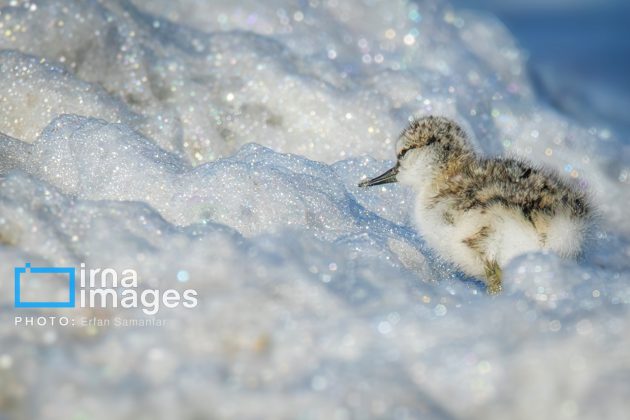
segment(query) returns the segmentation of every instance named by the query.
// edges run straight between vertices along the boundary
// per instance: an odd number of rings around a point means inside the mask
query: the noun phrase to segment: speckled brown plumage
[[[452,199],[454,209],[466,211],[475,208],[485,208],[495,203],[521,210],[526,217],[533,219],[536,214],[553,214],[561,208],[567,209],[572,214],[579,217],[587,216],[591,211],[586,195],[563,180],[552,171],[537,168],[522,160],[507,158],[484,158],[477,156],[467,141],[466,133],[455,123],[443,117],[428,117],[421,120],[415,120],[400,134],[409,140],[398,156],[415,147],[433,146],[442,167],[434,182],[434,187],[436,191],[435,200]]]
[[[561,208],[567,209],[573,216],[584,217],[590,212],[590,207],[584,193],[572,187],[552,172],[534,168],[525,162],[514,159],[481,159],[471,155],[464,158],[450,161],[448,167],[435,181],[435,201],[449,198],[453,200],[454,207],[459,210],[467,210],[487,207],[493,204],[500,204],[520,210],[526,217],[530,218],[539,213],[550,215],[555,213]]]

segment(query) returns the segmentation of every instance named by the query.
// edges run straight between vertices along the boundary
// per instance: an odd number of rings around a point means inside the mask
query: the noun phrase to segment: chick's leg
[[[487,252],[487,242],[489,237],[492,233],[490,226],[483,226],[481,229],[463,241],[477,256],[479,258],[479,262],[483,264],[486,283],[488,293],[493,295],[498,294],[502,289],[501,276],[501,270],[497,262],[493,259],[488,259]]]
[[[487,288],[487,292],[492,295],[495,295],[501,292],[502,288],[502,271],[500,267],[496,261],[492,260],[493,261],[485,261],[484,266],[486,281]]]

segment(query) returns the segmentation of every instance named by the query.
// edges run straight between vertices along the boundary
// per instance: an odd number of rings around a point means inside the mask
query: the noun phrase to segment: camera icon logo
[[[75,267],[31,267],[31,263],[26,263],[24,267],[15,267],[14,272],[14,282],[15,304],[15,308],[71,308],[75,307]],[[33,282],[38,275],[42,275],[43,281],[50,281],[51,275],[57,277],[62,276],[65,282],[67,275],[68,300],[54,301],[35,299],[23,300],[23,294],[22,281],[27,282],[26,275],[29,277],[28,282]]]

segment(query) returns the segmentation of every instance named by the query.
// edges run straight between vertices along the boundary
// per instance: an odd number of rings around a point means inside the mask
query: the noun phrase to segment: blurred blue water
[[[541,1],[455,0],[455,7],[489,12],[495,15],[506,25],[521,47],[529,53],[530,57],[528,65],[531,77],[539,94],[560,110],[575,117],[586,125],[595,124],[608,126],[622,133],[630,133],[630,2],[614,0],[594,1],[584,0],[545,2]]]

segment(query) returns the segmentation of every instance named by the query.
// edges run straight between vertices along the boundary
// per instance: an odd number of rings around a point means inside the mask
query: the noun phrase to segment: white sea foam
[[[491,18],[455,11],[442,2],[351,1],[73,1],[0,2],[0,178],[0,418],[297,418],[623,418],[629,386],[630,224],[625,216],[630,197],[627,145],[605,128],[585,128],[538,102],[527,80],[522,55],[503,26]],[[410,116],[432,113],[447,115],[461,121],[483,152],[515,154],[557,169],[592,191],[602,216],[591,249],[580,262],[566,262],[553,255],[522,255],[505,268],[505,292],[489,298],[479,283],[458,273],[423,243],[410,222],[411,192],[397,185],[360,191],[356,182],[384,170],[394,157],[393,141]],[[29,261],[35,266],[86,264],[93,267],[135,268],[145,288],[171,289],[182,280],[200,293],[198,308],[165,312],[169,325],[159,328],[57,327],[20,328],[13,325],[13,267]],[[141,310],[42,309],[35,314],[140,318]]]

